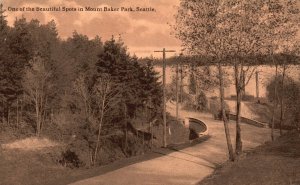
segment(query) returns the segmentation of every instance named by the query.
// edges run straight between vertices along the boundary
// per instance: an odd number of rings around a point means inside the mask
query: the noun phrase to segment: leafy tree
[[[22,92],[22,78],[24,74],[25,68],[28,64],[28,62],[32,56],[31,37],[27,25],[25,18],[21,18],[16,20],[13,28],[9,29],[9,31],[5,37],[4,48],[6,48],[2,51],[6,53],[0,56],[4,58],[1,59],[1,67],[3,67],[0,79],[1,86],[0,91],[2,95],[2,103],[4,111],[5,117],[7,118],[7,122],[9,122],[10,114],[10,110],[13,103]],[[6,105],[4,107],[4,101]],[[5,21],[2,22],[5,23]]]
[[[6,92],[5,87],[7,83],[7,78],[5,72],[6,62],[5,62],[8,58],[7,51],[8,53],[8,47],[7,40],[9,29],[10,29],[7,24],[6,16],[4,16],[3,4],[0,4],[0,43],[1,41],[0,50],[0,72],[1,70],[0,79],[0,84],[1,102],[1,107],[2,121],[4,124],[5,118],[4,113],[5,111],[4,106],[4,102],[7,97],[4,95],[6,95],[5,90]]]
[[[48,118],[49,114],[53,112],[54,106],[58,108],[57,103],[60,88],[57,84],[60,74],[57,69],[60,69],[59,59],[60,59],[57,55],[57,48],[60,48],[60,42],[56,28],[55,22],[53,21],[43,25],[37,20],[32,20],[28,23],[24,18],[15,23],[15,28],[18,32],[19,27],[25,27],[28,32],[27,35],[30,46],[24,44],[23,46],[14,45],[14,49],[23,48],[29,48],[28,52],[30,56],[25,59],[29,65],[25,66],[24,71],[22,87],[26,95],[28,95],[28,102],[29,106],[33,106],[35,111],[36,123],[36,132],[37,136],[40,136],[43,126]]]
[[[195,55],[203,55],[208,56],[218,63],[219,68],[220,90],[221,102],[223,91],[223,78],[222,63],[233,64],[234,68],[235,82],[237,97],[236,146],[236,154],[240,154],[242,150],[242,145],[240,123],[241,99],[244,87],[251,77],[256,68],[251,69],[251,65],[255,64],[262,54],[269,54],[269,46],[274,47],[273,39],[274,33],[285,29],[270,29],[274,24],[281,28],[284,23],[272,18],[269,13],[281,7],[289,6],[296,1],[285,2],[286,5],[279,5],[274,1],[251,0],[251,1],[240,0],[234,1],[229,0],[213,1],[202,0],[196,2],[182,1],[178,12],[176,29],[178,38],[182,40],[189,53]],[[230,151],[230,141],[226,127],[224,123],[229,149]],[[292,12],[297,10],[287,8],[285,12]],[[273,42],[266,42],[271,39]],[[273,6],[274,2],[278,5]],[[280,45],[280,42],[276,43]]]
[[[297,39],[297,35],[299,28],[299,24],[300,18],[299,14],[300,12],[299,10],[300,2],[296,0],[287,1],[273,0],[267,3],[268,7],[266,11],[266,15],[267,19],[265,22],[267,31],[265,37],[265,43],[268,49],[267,52],[270,55],[272,63],[276,68],[275,72],[275,76],[279,75],[278,74],[278,67],[281,63],[285,69],[286,60],[281,61],[276,59],[276,55],[280,54],[289,55],[297,53],[299,49],[299,39]],[[273,110],[271,122],[272,127],[271,136],[272,140],[274,140],[274,131],[275,117],[276,109],[278,105],[278,101],[276,99],[273,103]],[[275,83],[274,93],[276,97],[278,85],[280,84]]]
[[[197,89],[196,85],[197,86],[196,78],[194,72],[195,74],[195,71],[194,66],[193,66],[190,71],[189,80],[190,81],[189,84],[189,93],[192,94],[196,94]]]
[[[235,157],[233,151],[228,125],[228,121],[226,118],[224,96],[224,84],[222,64],[222,60],[224,60],[227,55],[225,47],[225,41],[223,38],[223,34],[222,30],[218,29],[219,21],[218,12],[221,2],[217,1],[202,0],[200,1],[193,1],[183,0],[180,4],[176,18],[176,24],[175,29],[177,37],[183,42],[183,46],[190,55],[198,55],[209,56],[218,64],[220,91],[220,96],[221,106],[226,136],[227,144],[229,155],[229,160],[234,160]]]
[[[0,9],[0,70],[0,92],[2,120],[9,120],[12,116],[11,112],[17,109],[17,121],[18,119],[18,109],[25,110],[26,123],[33,123],[36,130],[36,135],[40,136],[42,132],[54,136],[56,132],[49,133],[45,129],[57,129],[61,136],[68,134],[78,134],[80,142],[89,150],[92,164],[96,163],[103,136],[113,135],[116,130],[125,129],[127,136],[127,123],[139,116],[140,112],[149,111],[151,120],[160,115],[161,105],[161,85],[151,63],[140,65],[136,56],[130,56],[125,45],[119,38],[118,42],[113,38],[104,44],[97,35],[93,40],[75,31],[71,37],[65,40],[60,40],[54,20],[44,24],[35,19],[28,22],[24,17],[17,19],[12,27],[8,26],[1,4]],[[22,106],[18,105],[21,98]],[[49,120],[51,124],[47,124]]]
[[[138,98],[141,96],[141,88],[140,90],[141,85],[139,81],[139,76],[143,73],[142,69],[139,65],[135,57],[130,57],[127,52],[126,48],[121,41],[117,41],[113,38],[106,42],[105,41],[103,54],[100,54],[98,62],[96,63],[97,69],[97,75],[94,77],[96,80],[98,75],[106,74],[111,76],[113,82],[117,83],[120,92],[121,92],[124,101],[129,109],[128,108],[129,114],[132,118],[136,115],[136,111],[139,105],[141,105],[141,99]]]
[[[261,56],[263,44],[263,36],[265,28],[264,21],[259,19],[265,14],[263,10],[264,6],[263,2],[258,0],[252,1],[247,1],[241,0],[239,1],[224,1],[218,13],[219,21],[218,28],[222,33],[224,48],[226,51],[227,58],[233,63],[236,94],[236,113],[237,117],[236,122],[236,154],[239,155],[242,151],[242,144],[240,123],[241,119],[241,104],[242,98],[246,84],[248,83],[255,71],[255,67],[251,67],[250,64],[254,64],[257,60],[256,56]],[[246,60],[250,55],[252,60]]]
[[[121,94],[122,100],[120,108],[114,119],[115,122],[123,125],[125,137],[125,148],[127,145],[127,137],[128,127],[127,122],[131,120],[137,119],[138,115],[148,109],[152,109],[149,112],[155,116],[160,115],[161,105],[161,86],[158,82],[158,78],[156,73],[154,72],[153,67],[151,63],[149,63],[145,66],[139,65],[137,57],[128,55],[126,48],[121,40],[116,41],[113,37],[110,41],[105,42],[103,49],[103,53],[99,55],[99,59],[96,64],[97,68],[97,73],[94,78],[95,79],[102,75],[110,75],[112,82],[116,84],[116,87]],[[153,110],[157,108],[156,112]]]
[[[103,51],[103,45],[101,40],[97,35],[94,39],[90,39],[85,35],[80,34],[75,31],[72,36],[72,37],[67,39],[63,44],[63,47],[66,53],[69,58],[69,60],[72,60],[72,64],[75,68],[75,75],[81,72],[84,72],[90,76],[93,76],[95,73],[95,63],[96,63],[98,59],[98,55],[100,55]],[[76,78],[75,76],[74,79]]]
[[[278,99],[283,101],[284,103],[280,105],[280,114],[278,114],[276,110],[275,116],[276,114],[275,120],[279,120],[279,129],[281,130],[283,125],[288,125],[292,126],[293,125],[299,127],[299,108],[300,97],[299,99],[300,90],[300,86],[299,82],[294,81],[293,79],[287,76],[284,79],[282,75],[278,75],[277,77],[274,76],[273,78],[267,86],[267,96],[270,102],[278,101]],[[281,83],[282,81],[283,80],[284,80],[283,87],[282,85],[276,87],[277,84]],[[275,95],[275,91],[274,91],[275,87],[277,88],[276,93]],[[283,118],[280,116],[284,116]]]

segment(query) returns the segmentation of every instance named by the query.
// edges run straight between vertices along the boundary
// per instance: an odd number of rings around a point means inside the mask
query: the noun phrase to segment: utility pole
[[[164,47],[162,51],[153,51],[156,52],[162,52],[163,54],[163,124],[164,128],[163,129],[163,143],[164,147],[167,147],[167,139],[166,132],[167,134],[166,119],[166,87],[165,89],[166,85],[166,76],[165,72],[166,64],[166,52],[175,52],[175,50],[166,50]]]

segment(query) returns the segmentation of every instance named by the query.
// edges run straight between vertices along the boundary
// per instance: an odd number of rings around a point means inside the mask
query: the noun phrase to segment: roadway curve
[[[183,185],[194,184],[211,174],[218,165],[223,163],[228,160],[226,143],[223,125],[221,121],[214,120],[211,115],[181,110],[180,113],[181,118],[188,117],[199,119],[207,124],[209,131],[210,139],[187,148],[175,152],[164,148],[157,157],[152,159],[134,164],[94,177],[73,183],[73,185],[122,185],[126,184],[137,185],[151,185],[155,184],[174,185]],[[250,149],[270,140],[270,130],[267,128],[260,128],[241,123],[242,137],[244,149]],[[168,112],[174,116],[175,110],[174,104],[168,103],[167,108]],[[232,121],[229,126],[232,135],[231,139],[234,144],[234,133],[235,125]]]

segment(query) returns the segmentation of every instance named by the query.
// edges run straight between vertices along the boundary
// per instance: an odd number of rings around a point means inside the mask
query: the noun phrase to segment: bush
[[[208,102],[207,98],[204,92],[201,91],[199,95],[197,96],[196,97],[196,103],[195,107],[196,105],[196,110],[200,111],[204,111],[207,110]]]
[[[254,101],[255,99],[255,97],[253,95],[245,94],[242,96],[242,100],[245,101]]]
[[[68,150],[62,153],[62,159],[58,162],[61,164],[66,167],[73,168],[79,168],[82,164],[82,163],[79,159],[78,155],[74,152],[69,149]]]
[[[208,101],[206,96],[204,92],[200,92],[200,94],[198,96],[189,94],[184,94],[183,98],[184,100],[184,108],[188,110],[204,111],[208,110]]]
[[[217,98],[211,98],[209,101],[209,110],[210,114],[211,112],[214,117],[214,119],[218,119],[220,120],[222,119],[221,104],[219,99]],[[229,117],[230,110],[229,107],[225,102],[225,110],[227,117],[228,119]]]
[[[270,102],[273,102],[275,99],[275,95],[274,91],[275,87],[275,83],[277,83],[277,88],[278,102],[280,106],[280,101],[282,98],[284,103],[283,105],[284,115],[284,119],[283,120],[285,125],[298,127],[296,126],[299,124],[300,116],[299,112],[300,108],[300,83],[293,80],[293,79],[286,77],[284,81],[284,85],[283,88],[281,84],[282,80],[282,76],[280,75],[275,79],[274,77],[267,86],[267,97]],[[280,111],[281,110],[277,109],[275,115],[275,120],[279,120],[280,118]]]
[[[254,101],[256,99],[253,95],[245,94],[243,95],[242,96],[242,101]],[[236,95],[231,95],[230,98],[230,100],[236,100]]]
[[[214,119],[217,120],[222,120],[223,117],[222,112],[220,109],[219,112],[216,114],[214,114]],[[227,120],[229,120],[229,116],[230,112],[229,110],[225,110],[225,112]]]

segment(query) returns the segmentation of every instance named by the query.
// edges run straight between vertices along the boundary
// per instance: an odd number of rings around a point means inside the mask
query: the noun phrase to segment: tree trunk
[[[241,91],[239,91],[237,95],[236,110],[236,115],[237,113],[236,118],[237,116],[236,121],[236,153],[237,155],[241,154],[242,150],[242,146],[241,133],[240,123],[241,119],[241,114],[240,116],[241,110]]]
[[[8,103],[8,100],[7,103],[7,123],[9,126],[10,122],[10,107]]]
[[[275,120],[275,116],[277,105],[277,82],[278,70],[278,66],[276,63],[275,68],[276,66],[275,76],[275,80],[274,95],[272,116],[271,125],[271,138],[273,142],[274,140],[274,130]]]
[[[47,106],[46,108],[47,104],[47,97],[45,97],[45,103],[43,103],[43,105],[41,107],[41,118],[40,122],[41,120],[40,129],[40,134],[42,131],[42,129],[45,123],[46,118],[47,114],[46,115],[46,110]]]
[[[257,70],[256,73],[256,93],[257,103],[260,103],[259,96],[259,74]]]
[[[221,108],[223,120],[225,133],[227,144],[229,156],[229,160],[234,161],[235,159],[235,158],[231,141],[229,129],[228,125],[228,121],[226,115],[225,109],[224,92],[224,87],[223,72],[222,67],[220,62],[218,65],[219,75],[219,79],[220,87],[219,85],[220,90],[220,94]]]
[[[177,63],[176,68],[176,119],[178,124],[179,118],[179,107],[178,102],[179,104],[178,100],[179,102],[178,86],[179,86],[178,81],[179,81],[178,76],[179,76],[178,73],[179,67]]]
[[[105,99],[103,100],[102,101],[101,114],[100,113],[100,117],[101,115],[100,120],[98,128],[98,132],[96,145],[95,149],[94,158],[93,164],[95,164],[96,163],[98,151],[100,139],[101,132],[103,119],[104,115],[104,107]]]
[[[184,102],[183,101],[183,72],[182,63],[180,66],[180,103]]]
[[[90,168],[93,164],[93,151],[91,150],[89,150],[89,157],[90,159],[89,166]]]
[[[19,125],[19,97],[17,97],[17,108],[16,106],[17,111],[17,115],[16,118],[17,116],[16,121],[16,125],[18,129]]]
[[[246,78],[245,74],[242,70],[243,70],[243,64],[241,64],[241,98],[243,98],[244,95],[246,95]]]
[[[151,140],[151,149],[153,146],[153,124],[154,123],[150,122],[150,126]]]
[[[244,88],[243,87],[245,84],[245,77],[243,71],[243,66],[241,63],[240,70],[239,72],[239,65],[237,64],[236,63],[234,67],[235,71],[235,79],[236,97],[236,147],[235,151],[236,155],[240,155],[242,151],[242,147],[241,132],[240,124],[241,116],[241,104],[242,96],[244,92]]]
[[[23,117],[23,111],[24,97],[24,93],[23,93],[21,101],[20,114],[20,123],[22,123]]]
[[[282,79],[281,84],[281,92],[280,107],[280,121],[279,125],[280,131],[280,135],[284,134],[282,132],[282,126],[284,115],[284,81],[286,69],[286,67],[284,63],[283,65]]]
[[[40,113],[39,106],[39,102],[38,98],[39,99],[37,91],[36,90],[35,102],[36,116],[36,134],[39,138],[40,134]]]
[[[124,104],[124,112],[125,126],[124,124],[125,128],[125,151],[127,151],[128,145],[128,127],[127,123],[128,125],[127,120],[127,108],[125,102]]]
[[[53,122],[53,108],[51,108],[50,119],[50,123],[52,126]]]
[[[5,121],[5,108],[4,99],[2,99],[2,122],[4,125]]]
[[[144,151],[145,139],[145,132],[143,132],[143,136],[142,141],[143,149]]]

